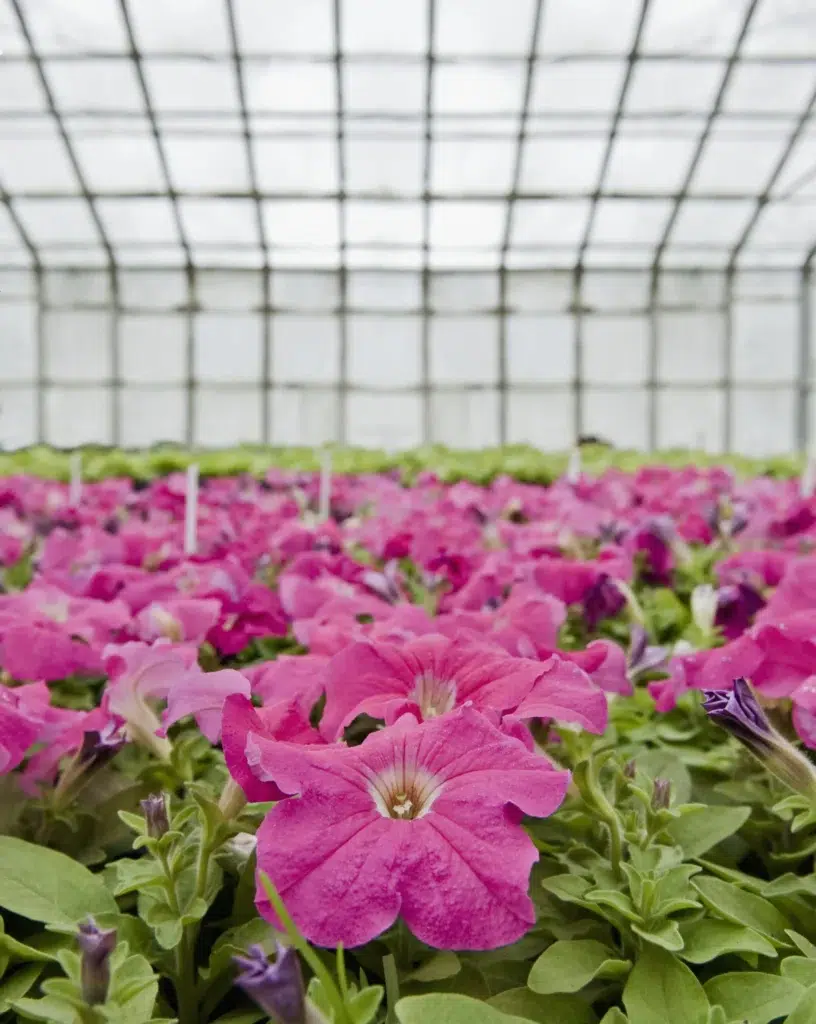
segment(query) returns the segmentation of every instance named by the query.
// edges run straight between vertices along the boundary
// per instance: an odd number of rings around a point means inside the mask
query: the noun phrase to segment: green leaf
[[[118,914],[116,902],[99,877],[77,862],[61,853],[9,836],[0,836],[0,905],[28,919],[54,925],[70,927],[92,915],[96,916],[107,913]]]
[[[783,1017],[794,1009],[803,992],[802,986],[790,979],[760,972],[747,971],[729,973],[717,976],[706,982],[705,991],[711,1003],[721,1005],[731,1020],[745,1021],[749,1024],[767,1024],[779,1017]]]
[[[629,1024],[628,1017],[618,1007],[612,1007],[607,1012],[602,1019],[600,1024]]]
[[[12,958],[23,961],[44,963],[52,961],[56,958],[49,953],[20,942],[4,932],[0,932],[0,950]]]
[[[396,1004],[395,1011],[399,1024],[530,1024],[525,1018],[504,1013],[483,1002],[466,996],[451,994],[430,994],[403,998]]]
[[[681,957],[692,963],[699,964],[707,963],[722,955],[747,953],[773,957],[777,955],[776,948],[765,938],[757,932],[745,926],[712,918],[704,918],[685,926],[682,930],[685,942]]]
[[[640,778],[641,783],[644,775],[651,780],[659,777],[670,781],[671,785],[672,803],[677,804],[688,803],[692,790],[692,783],[690,774],[681,759],[666,749],[649,751],[639,755],[636,760],[637,774]]]
[[[419,967],[404,976],[404,981],[416,981],[426,983],[442,980],[458,974],[462,968],[462,964],[455,952],[449,951],[440,951]]]
[[[585,896],[593,887],[589,881],[574,874],[567,873],[542,879],[541,884],[544,889],[566,902],[574,902],[583,905]]]
[[[702,986],[690,969],[668,952],[654,947],[647,947],[643,951],[629,977],[623,993],[623,1001],[631,1024],[665,1024],[676,1021],[686,1024],[706,1024],[709,1011],[709,1003]]]
[[[816,958],[816,946],[805,937],[795,931],[790,929],[786,929],[786,933],[791,940],[797,947],[803,955],[812,958]]]
[[[370,986],[357,993],[348,1000],[347,1007],[354,1024],[370,1024],[374,1019],[384,996],[384,990],[382,986]]]
[[[585,940],[558,941],[545,950],[532,966],[527,983],[530,989],[539,994],[562,993],[576,993],[596,978],[614,978],[626,975],[632,966],[630,961],[617,958],[614,952],[598,941],[589,939]]]
[[[807,989],[803,994],[793,1010],[786,1020],[785,1024],[812,1024],[816,1019],[816,984]]]
[[[816,960],[798,956],[789,956],[783,960],[780,966],[780,973],[784,976],[793,980],[806,988],[816,985]]]
[[[646,941],[670,952],[678,952],[683,949],[684,941],[677,922],[670,920],[665,920],[652,923],[648,926],[635,924],[632,925],[632,930]]]
[[[673,820],[667,827],[665,831],[673,841],[682,848],[686,857],[691,858],[700,856],[739,830],[751,814],[751,807],[741,807],[711,806],[692,810]]]
[[[12,1003],[12,1009],[25,1018],[30,1020],[47,1022],[45,1024],[76,1024],[77,1018],[77,1011],[73,1006],[58,998],[47,996],[40,999],[21,998]]]
[[[526,988],[517,988],[508,990],[493,997],[488,1001],[488,1005],[507,1014],[519,1016],[536,1024],[597,1024],[598,1018],[587,1002],[575,995],[539,995]]]
[[[756,895],[747,892],[730,883],[711,877],[695,878],[692,883],[708,906],[727,920],[749,927],[780,944],[786,945],[785,931],[789,924],[786,918],[768,901]]]
[[[641,918],[635,909],[629,896],[622,892],[610,889],[596,889],[587,893],[585,898],[588,903],[607,907],[619,913],[625,918],[633,922],[640,922]]]
[[[158,978],[154,973],[148,961],[140,955],[129,956],[119,967],[114,974],[110,999],[117,1005],[123,1020],[130,1024],[143,1024],[151,1020],[158,992]]]
[[[37,963],[23,966],[2,981],[0,985],[0,1014],[7,1012],[11,1003],[25,996],[35,983],[43,970],[43,964]]]

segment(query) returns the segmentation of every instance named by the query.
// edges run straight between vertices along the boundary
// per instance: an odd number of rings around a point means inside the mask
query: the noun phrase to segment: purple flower
[[[99,928],[90,915],[87,921],[79,926],[77,938],[81,951],[81,981],[82,997],[87,1005],[92,1006],[103,1004],[107,999],[111,976],[110,957],[116,945],[116,930],[105,931]]]
[[[602,620],[613,617],[625,606],[625,597],[608,574],[602,572],[590,586],[583,597],[583,616],[589,631],[594,631]]]
[[[114,723],[110,723],[101,730],[85,732],[82,743],[77,755],[77,761],[83,768],[92,764],[96,767],[100,767],[112,759],[126,743],[126,738]]]
[[[761,594],[746,581],[721,587],[717,592],[717,603],[715,625],[720,628],[727,639],[736,639],[750,626],[756,613],[765,606],[765,601]]]
[[[275,962],[270,962],[260,944],[251,946],[246,956],[234,956],[233,961],[240,970],[235,983],[247,993],[275,1024],[306,1024],[306,1009],[302,976],[299,960],[295,950],[278,944]]]
[[[627,655],[627,665],[629,677],[633,678],[645,673],[658,670],[664,666],[668,656],[667,647],[648,645],[648,635],[643,627],[635,623],[631,628],[629,649]]]
[[[747,680],[739,677],[734,682],[732,690],[703,690],[704,699],[703,707],[710,718],[733,735],[778,778],[791,788],[812,798],[816,796],[816,771],[808,759],[773,728]]]

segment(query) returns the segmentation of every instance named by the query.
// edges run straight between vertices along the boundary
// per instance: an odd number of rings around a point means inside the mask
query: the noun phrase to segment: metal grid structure
[[[208,443],[349,441],[397,447],[433,440],[473,446],[521,440],[559,448],[588,431],[634,446],[681,444],[754,451],[806,448],[814,440],[812,276],[816,236],[816,0],[409,0],[0,0],[0,441],[144,443],[165,439]]]

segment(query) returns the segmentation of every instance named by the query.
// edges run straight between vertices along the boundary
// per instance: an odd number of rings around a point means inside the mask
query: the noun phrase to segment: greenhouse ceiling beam
[[[335,437],[328,439],[343,445],[346,441],[347,430],[349,381],[348,376],[348,291],[346,189],[345,130],[345,115],[343,69],[342,24],[342,0],[333,0],[332,6],[334,45],[333,60],[336,108],[336,129],[335,140],[337,159],[338,186],[339,192],[337,201],[339,266],[338,270],[339,306],[337,311],[339,335],[338,402]]]
[[[759,5],[759,0],[750,0],[739,33],[732,50],[727,59],[725,68],[718,90],[684,177],[680,190],[677,195],[660,239],[655,249],[652,267],[653,274],[657,274],[665,251],[669,243],[671,235],[683,204],[689,197],[689,192],[697,169],[700,163],[715,123],[721,112],[722,105],[734,70],[743,59],[740,52],[751,26],[752,21]],[[755,193],[751,198],[756,201]]]
[[[158,120],[144,72],[142,55],[137,45],[129,10],[127,0],[119,0],[119,6],[127,37],[129,49],[128,56],[132,64],[140,90],[152,136],[156,147],[160,169],[165,183],[165,190],[161,197],[169,199],[172,205],[172,213],[175,226],[188,268],[193,266],[191,247],[185,231],[178,202],[178,194],[174,188],[161,132],[158,125]]]
[[[515,202],[519,198],[528,121],[538,54],[538,41],[544,14],[544,0],[536,0],[532,23],[530,42],[526,61],[523,100],[515,143],[514,157],[510,189],[506,201],[499,262],[499,362],[498,385],[499,419],[499,444],[505,444],[509,432],[508,411],[507,349],[508,345],[507,322],[507,264],[513,229]]]
[[[424,65],[425,72],[423,106],[423,139],[421,254],[420,282],[421,292],[420,327],[420,387],[422,442],[428,445],[433,439],[433,426],[434,420],[431,402],[430,367],[431,279],[430,215],[433,198],[431,187],[433,132],[433,82],[436,63],[434,44],[436,21],[436,0],[427,0],[427,35],[428,43]]]
[[[268,240],[266,234],[259,182],[257,159],[253,142],[246,95],[246,86],[240,52],[234,0],[225,0],[231,57],[233,61],[250,191],[254,204],[256,227],[263,257],[262,302],[264,309],[271,307],[271,270]],[[261,436],[264,443],[269,443],[271,426],[270,392],[271,378],[271,347],[273,340],[270,316],[264,315],[261,327],[261,374],[263,385],[261,392]]]
[[[589,246],[599,202],[602,196],[619,128],[624,115],[625,106],[635,67],[638,60],[641,39],[652,0],[642,0],[637,24],[631,48],[626,58],[626,68],[609,132],[606,138],[606,142],[596,187],[590,198],[590,206],[579,248],[576,271],[578,282],[582,273],[586,253]]]
[[[14,206],[14,199],[1,184],[0,187],[0,202],[7,210],[11,221],[18,235],[23,246],[28,253],[33,266],[38,272],[42,270],[42,266],[38,250]]]
[[[740,255],[750,240],[752,234],[766,206],[773,203],[786,201],[784,196],[776,197],[772,194],[797,143],[803,134],[816,105],[816,87],[815,85],[806,106],[801,113],[788,137],[783,149],[760,194],[756,197],[753,211],[738,240],[731,251],[728,263],[729,270],[735,267]]]
[[[53,92],[44,69],[42,58],[34,43],[20,0],[8,0],[28,49],[30,58],[46,99],[47,110],[54,122],[79,186],[80,193],[86,202],[93,222],[112,273],[115,269],[115,258],[113,248],[95,204],[94,196],[87,182],[60,112],[56,104]]]

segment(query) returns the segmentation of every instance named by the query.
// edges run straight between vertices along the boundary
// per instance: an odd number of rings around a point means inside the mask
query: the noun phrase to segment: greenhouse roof
[[[805,266],[816,242],[816,2],[809,0],[158,0],[0,0],[0,265],[483,269],[516,268]]]

